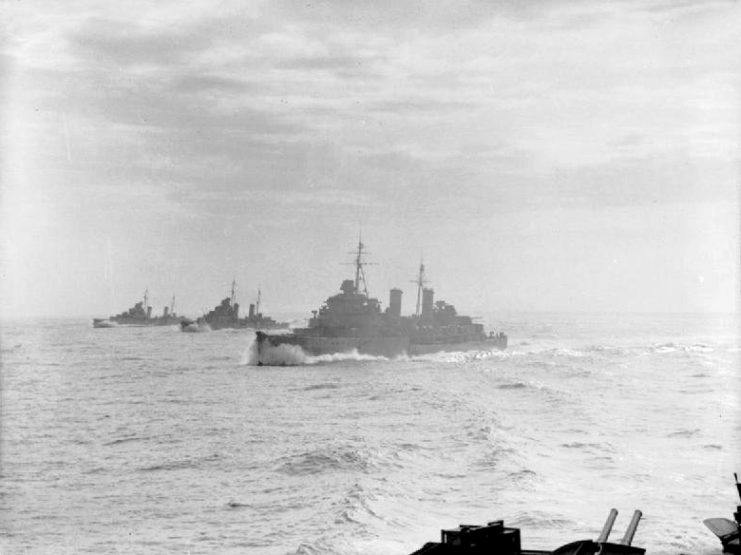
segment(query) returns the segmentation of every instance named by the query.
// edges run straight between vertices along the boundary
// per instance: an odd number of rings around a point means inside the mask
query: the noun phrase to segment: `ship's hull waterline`
[[[286,364],[286,360],[275,352],[283,346],[287,346],[300,348],[304,356],[317,356],[348,353],[393,358],[401,356],[416,356],[441,352],[489,351],[506,349],[506,344],[495,338],[488,340],[456,343],[420,344],[411,343],[409,337],[404,336],[394,337],[319,337],[301,336],[286,334],[272,335],[257,331],[256,335],[257,351],[257,365],[267,365]]]

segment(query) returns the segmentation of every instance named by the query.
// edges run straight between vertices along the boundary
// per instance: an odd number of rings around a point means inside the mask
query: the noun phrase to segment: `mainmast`
[[[236,286],[236,282],[234,278],[231,285],[231,287],[230,304],[234,304],[236,300],[236,291],[235,293]]]
[[[170,314],[173,316],[175,315],[174,310],[175,300],[175,296],[173,295],[171,302],[170,310]]]
[[[145,314],[147,314],[148,308],[148,288],[149,287],[145,288],[144,296],[143,300],[144,304],[143,306]]]
[[[261,314],[260,313],[261,291],[259,286],[258,291],[257,298],[255,306],[255,314],[257,315]]]

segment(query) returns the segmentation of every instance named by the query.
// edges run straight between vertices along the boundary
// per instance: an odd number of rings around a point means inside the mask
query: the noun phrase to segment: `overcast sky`
[[[218,303],[235,277],[244,305],[261,285],[266,313],[305,313],[339,289],[360,229],[374,265],[367,268],[369,290],[386,304],[389,287],[405,289],[404,312],[413,310],[413,280],[422,255],[435,293],[469,314],[511,310],[638,311],[738,311],[739,233],[741,10],[737,1],[434,1],[267,1],[108,2],[68,0],[64,2],[11,1],[0,4],[0,185],[0,313],[6,316],[68,315],[103,316],[129,308],[148,287],[156,312],[176,294],[178,311],[193,315]]]

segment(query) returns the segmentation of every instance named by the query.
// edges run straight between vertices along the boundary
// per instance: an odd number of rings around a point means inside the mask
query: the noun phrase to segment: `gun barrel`
[[[611,532],[618,513],[617,509],[613,508],[612,507],[602,530],[597,540],[597,543],[602,543],[606,542]]]
[[[624,545],[630,546],[637,529],[639,523],[643,513],[639,510],[635,510],[632,518],[623,538],[620,543]]]

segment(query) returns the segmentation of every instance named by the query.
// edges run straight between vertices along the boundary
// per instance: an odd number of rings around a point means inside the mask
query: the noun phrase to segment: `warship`
[[[365,246],[360,239],[354,254],[355,278],[342,281],[339,293],[328,298],[323,306],[313,312],[307,327],[293,329],[292,333],[270,334],[260,331],[256,333],[257,365],[281,363],[280,348],[300,347],[304,353],[312,356],[357,351],[358,353],[392,358],[404,354],[411,356],[444,351],[459,351],[505,349],[508,343],[505,333],[485,333],[483,324],[475,323],[471,317],[458,314],[454,306],[442,301],[435,302],[433,290],[425,287],[424,264],[420,264],[420,271],[417,281],[417,310],[413,316],[401,316],[402,292],[398,287],[390,290],[388,308],[382,312],[379,300],[369,296],[365,276]]]
[[[485,525],[460,525],[457,529],[441,530],[441,542],[429,542],[409,555],[482,555],[486,554],[507,555],[645,555],[646,549],[631,545],[642,515],[640,510],[635,511],[622,539],[616,542],[609,542],[608,540],[618,513],[617,509],[612,509],[598,538],[574,541],[561,546],[552,551],[522,549],[519,528],[505,527],[502,520],[489,522]]]
[[[552,551],[522,549],[519,528],[504,527],[504,522],[500,520],[490,522],[485,525],[460,525],[457,529],[441,530],[441,542],[429,542],[409,555],[482,555],[486,554],[507,555],[645,555],[645,549],[631,545],[642,515],[640,510],[635,511],[622,539],[615,543],[607,542],[619,512],[612,508],[597,540],[579,540],[565,544]],[[741,554],[740,536],[741,532],[741,505],[738,505],[733,520],[725,518],[710,518],[702,522],[721,540],[722,554],[737,555]],[[741,499],[741,485],[738,481],[738,476],[734,473],[737,491]]]
[[[186,332],[199,331],[206,329],[215,330],[229,328],[246,328],[262,330],[279,329],[287,329],[290,325],[286,322],[278,322],[268,316],[263,315],[260,311],[261,292],[258,288],[257,301],[249,306],[249,311],[247,317],[239,318],[240,306],[236,299],[236,281],[232,280],[230,296],[223,299],[219,305],[209,312],[196,320],[184,319],[181,323],[181,330]]]
[[[106,319],[98,318],[93,318],[93,327],[98,328],[108,328],[120,326],[161,326],[174,325],[180,323],[182,318],[177,315],[174,310],[175,297],[173,296],[170,306],[164,306],[162,315],[158,316],[152,316],[152,307],[148,303],[148,288],[144,293],[144,298],[126,311],[110,317]]]

